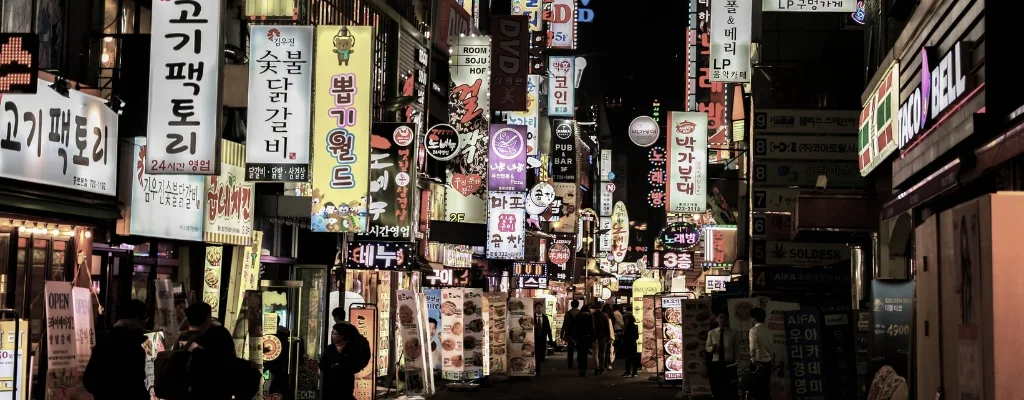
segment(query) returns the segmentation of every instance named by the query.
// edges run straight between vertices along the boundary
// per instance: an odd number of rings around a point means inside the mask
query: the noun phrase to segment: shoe
[[[631,376],[628,372],[623,374],[622,373],[621,377],[629,377]]]
[[[638,374],[634,373],[630,376],[633,377],[634,377],[634,378],[638,376],[636,375]]]
[[[581,370],[579,372],[579,376],[582,377],[586,376],[586,375],[585,371]]]

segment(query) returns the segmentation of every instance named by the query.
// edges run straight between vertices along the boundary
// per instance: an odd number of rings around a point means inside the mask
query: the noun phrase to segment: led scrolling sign
[[[921,135],[937,118],[967,92],[971,83],[967,72],[970,50],[965,48],[965,42],[958,41],[934,66],[929,56],[932,48],[926,47],[921,48],[921,83],[901,105],[899,111],[899,127],[898,146],[901,151]]]

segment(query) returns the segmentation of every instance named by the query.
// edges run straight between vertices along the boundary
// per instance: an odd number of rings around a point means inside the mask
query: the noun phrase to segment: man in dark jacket
[[[236,357],[233,339],[227,329],[212,319],[212,309],[207,303],[198,303],[189,307],[186,312],[194,337],[189,349],[192,353],[192,359],[190,365],[190,379],[192,387],[192,398],[206,400],[231,399],[237,389],[235,385],[239,378],[234,375],[242,372]]]
[[[590,311],[589,306],[583,305],[579,313],[573,319],[573,337],[576,343],[577,356],[577,360],[580,376],[585,376],[588,360],[588,353],[594,341],[594,318]]]
[[[354,325],[347,323],[334,324],[331,337],[331,343],[322,353],[319,365],[323,378],[323,399],[340,400],[354,400],[355,376],[370,364],[370,350],[368,341],[358,330]]]
[[[594,350],[595,364],[595,375],[601,374],[607,370],[609,358],[609,342],[612,332],[610,318],[603,312],[596,308],[593,315],[595,338],[594,340],[595,344]]]
[[[568,368],[573,369],[573,359],[576,348],[573,332],[573,325],[574,317],[580,313],[579,307],[580,301],[575,299],[570,302],[571,310],[565,313],[563,324],[560,335],[562,340],[564,340],[567,344],[567,352]]]
[[[138,300],[132,300],[117,311],[119,319],[105,338],[101,339],[94,349],[83,376],[83,386],[97,400],[147,400],[151,397],[146,385],[146,354],[142,346],[146,339],[143,328],[146,318],[146,305]]]

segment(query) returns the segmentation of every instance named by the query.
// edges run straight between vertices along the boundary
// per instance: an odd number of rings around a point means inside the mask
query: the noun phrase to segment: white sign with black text
[[[853,160],[857,158],[857,136],[809,136],[787,135],[760,135],[754,138],[753,152],[755,157],[762,159],[807,160]]]
[[[726,291],[726,284],[731,281],[731,276],[725,275],[704,275],[705,279],[705,291],[708,293],[713,293],[722,292]]]
[[[753,0],[717,0],[711,2],[711,32],[710,36],[711,48],[711,71],[710,82],[750,82],[750,61],[752,16]]]
[[[762,0],[762,12],[845,12],[852,13],[857,11],[858,5],[863,0]]]
[[[855,110],[790,110],[764,109],[754,111],[753,122],[755,132],[759,134],[768,133],[798,133],[821,134],[857,134],[859,127],[859,111]]]

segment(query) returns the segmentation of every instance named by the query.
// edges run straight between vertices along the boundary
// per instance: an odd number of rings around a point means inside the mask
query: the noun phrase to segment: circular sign
[[[558,125],[555,129],[555,133],[558,138],[563,140],[567,140],[571,138],[573,134],[573,129],[571,123],[567,122],[563,122]]]
[[[660,129],[657,122],[649,116],[641,116],[634,119],[630,124],[628,130],[631,141],[635,144],[642,147],[646,147],[650,146],[656,142],[660,134]]]
[[[541,206],[536,204],[532,201],[524,201],[525,209],[529,215],[534,216],[539,216],[545,212],[548,208],[548,206]]]
[[[396,184],[400,187],[406,187],[410,182],[411,178],[409,174],[403,171],[396,174],[395,180]]]
[[[407,126],[403,125],[396,128],[393,133],[393,139],[396,144],[401,147],[406,147],[412,143],[414,134],[412,129]]]
[[[262,347],[264,356],[264,361],[272,361],[278,358],[282,351],[282,344],[279,338],[274,335],[264,335],[262,339],[263,339]]]
[[[503,127],[495,132],[490,139],[493,152],[501,159],[510,160],[514,160],[524,152],[526,147],[526,138],[525,132],[511,127]]]
[[[659,234],[657,238],[667,250],[687,250],[691,249],[700,243],[702,233],[700,227],[695,224],[687,222],[669,223]]]
[[[605,187],[605,191],[611,193],[615,191],[616,187],[614,183],[612,182],[608,182]]]
[[[553,186],[544,182],[542,182],[535,185],[530,191],[529,196],[531,201],[534,205],[546,208],[555,200],[556,195]]]
[[[457,131],[449,125],[445,124],[439,124],[430,128],[425,136],[425,146],[427,154],[436,160],[441,161],[448,161],[452,159],[457,155],[460,148],[461,140]]]
[[[559,243],[552,246],[549,250],[548,255],[549,261],[557,265],[565,264],[569,261],[570,257],[570,249],[564,244]]]

